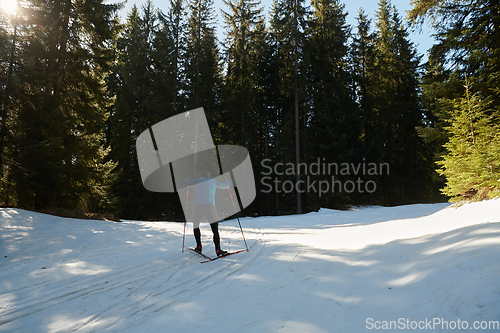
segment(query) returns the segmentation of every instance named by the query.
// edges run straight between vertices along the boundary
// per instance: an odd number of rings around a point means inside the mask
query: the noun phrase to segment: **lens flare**
[[[3,12],[7,14],[13,14],[16,12],[17,8],[17,0],[0,0],[0,5]]]

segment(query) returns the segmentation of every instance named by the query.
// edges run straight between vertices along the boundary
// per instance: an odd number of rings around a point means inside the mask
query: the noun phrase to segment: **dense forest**
[[[179,198],[176,193],[153,193],[143,189],[135,147],[137,136],[157,122],[186,111],[203,107],[216,145],[236,144],[247,148],[251,156],[257,190],[256,200],[242,213],[248,215],[296,213],[369,204],[390,205],[449,200],[479,200],[500,195],[500,3],[495,0],[412,0],[412,8],[404,18],[388,0],[380,0],[376,13],[358,12],[356,26],[347,25],[344,5],[338,0],[276,0],[267,14],[258,0],[225,0],[222,11],[224,39],[218,39],[214,0],[170,0],[169,8],[156,8],[151,0],[139,8],[134,6],[122,22],[118,16],[121,4],[110,4],[103,0],[19,0],[16,13],[0,12],[0,205],[36,210],[61,209],[90,212],[110,212],[122,218],[184,220]],[[410,29],[418,29],[424,24],[431,25],[436,42],[425,62],[408,36]]]

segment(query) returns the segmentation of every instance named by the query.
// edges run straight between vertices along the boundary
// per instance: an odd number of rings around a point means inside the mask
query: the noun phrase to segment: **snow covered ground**
[[[200,257],[190,252],[181,253],[183,224],[177,223],[127,221],[122,223],[59,218],[16,209],[0,209],[0,332],[344,332],[397,331],[446,332],[499,331],[500,309],[500,199],[453,207],[447,204],[415,205],[388,208],[366,207],[351,211],[324,210],[303,215],[241,219],[250,251],[200,265]],[[224,222],[220,227],[223,247],[229,251],[245,247],[236,219]],[[214,254],[209,225],[202,225],[204,250],[209,256]],[[186,244],[194,245],[191,227],[188,223]]]

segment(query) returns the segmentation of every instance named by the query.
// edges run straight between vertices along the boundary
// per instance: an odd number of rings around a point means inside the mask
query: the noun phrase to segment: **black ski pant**
[[[201,238],[201,232],[199,228],[200,222],[204,220],[205,218],[209,221],[218,221],[215,205],[209,204],[196,204],[193,219],[193,230],[195,239],[198,247],[202,247]],[[218,230],[218,222],[214,222],[210,224],[213,234],[213,240],[216,250],[220,250],[220,236]]]

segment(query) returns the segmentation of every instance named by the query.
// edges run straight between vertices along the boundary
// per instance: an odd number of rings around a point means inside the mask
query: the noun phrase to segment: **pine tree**
[[[442,159],[445,152],[445,145],[448,141],[448,133],[444,128],[453,108],[453,100],[463,96],[464,90],[463,84],[458,71],[453,71],[447,70],[441,65],[430,59],[426,65],[426,72],[423,76],[421,86],[422,91],[421,96],[424,119],[422,126],[418,126],[417,129],[420,137],[424,139],[428,149],[433,155],[433,160],[436,162]],[[439,188],[444,187],[445,177],[437,177],[437,173],[432,173],[435,182],[439,184]]]
[[[255,100],[258,93],[257,87],[258,77],[255,72],[258,59],[255,59],[257,35],[264,32],[257,29],[263,24],[262,11],[259,1],[240,0],[236,1],[224,1],[230,12],[223,11],[223,15],[226,25],[226,36],[224,57],[225,63],[224,112],[222,119],[226,130],[232,139],[231,141],[248,147],[251,135],[246,128],[253,128],[259,117],[254,117]]]
[[[310,109],[308,135],[310,150],[313,160],[326,158],[328,162],[345,163],[356,163],[362,161],[361,150],[361,131],[359,110],[355,102],[347,60],[348,56],[348,40],[350,32],[346,24],[344,8],[338,1],[326,0],[314,0],[312,4],[313,11],[309,21],[308,38],[306,43],[307,61],[309,66],[308,77],[308,94]],[[339,206],[341,199],[347,202],[353,199],[337,193],[335,201]]]
[[[12,183],[9,174],[12,159],[9,155],[13,151],[9,149],[11,138],[9,129],[15,121],[13,114],[16,108],[12,96],[15,90],[14,85],[14,69],[17,61],[17,50],[19,36],[18,29],[20,18],[18,14],[10,16],[0,8],[0,80],[2,88],[0,91],[0,185],[0,202],[7,206],[11,204],[11,191]]]
[[[186,53],[186,45],[185,12],[183,4],[184,0],[170,0],[170,8],[166,15],[159,11],[159,16],[160,26],[155,33],[153,45],[153,52],[152,57],[156,75],[154,86],[154,93],[156,104],[155,108],[162,109],[165,114],[165,118],[182,112],[184,111],[185,97],[183,92],[185,89],[185,64],[184,60]]]
[[[423,79],[422,91],[427,123],[419,131],[420,135],[425,139],[435,156],[436,161],[442,160],[445,153],[446,143],[451,132],[444,129],[456,107],[454,101],[459,100],[466,92],[462,83],[467,76],[474,83],[468,86],[470,96],[475,96],[478,92],[483,100],[489,100],[491,112],[499,116],[500,97],[495,91],[498,86],[500,77],[498,64],[500,60],[500,14],[498,1],[483,0],[470,2],[460,0],[452,3],[448,1],[436,1],[432,2],[419,0],[412,3],[413,7],[407,16],[416,28],[426,21],[436,30],[435,36],[437,43],[431,48],[426,74]]]
[[[216,128],[216,119],[220,102],[220,91],[222,78],[219,51],[217,39],[215,33],[215,17],[213,0],[204,1],[200,0],[190,0],[188,5],[187,32],[186,69],[186,110],[204,107],[210,127]]]
[[[166,14],[156,9],[150,0],[140,10],[134,6],[128,16],[126,24],[117,44],[119,54],[110,85],[116,99],[109,124],[113,159],[119,164],[116,170],[117,178],[113,186],[113,192],[118,199],[116,206],[121,216],[128,218],[153,219],[183,219],[183,214],[178,203],[177,193],[154,193],[146,190],[141,181],[135,148],[137,136],[158,122],[178,114],[186,109],[187,67],[187,32],[183,0],[172,0]]]
[[[274,0],[271,17],[271,30],[275,37],[278,44],[278,50],[277,57],[281,60],[279,65],[280,89],[283,97],[282,101],[283,103],[279,112],[280,123],[280,138],[282,141],[278,143],[282,152],[281,158],[287,163],[290,159],[289,154],[294,151],[296,167],[299,165],[301,157],[301,141],[300,137],[301,125],[306,118],[304,116],[305,112],[300,107],[304,108],[304,93],[305,88],[303,63],[304,59],[304,44],[305,32],[307,28],[307,10],[303,0]],[[302,208],[301,191],[296,191],[296,209],[297,213],[302,213]],[[295,184],[300,183],[300,172],[296,172]],[[296,143],[293,148],[289,146],[290,141]]]
[[[280,138],[282,136],[279,116],[283,105],[283,97],[280,91],[280,84],[279,80],[280,64],[281,59],[278,58],[278,43],[274,35],[267,30],[264,21],[256,26],[253,38],[253,47],[250,53],[254,64],[253,66],[252,81],[254,85],[254,98],[252,102],[252,130],[251,132],[252,138],[249,143],[249,149],[254,160],[261,161],[265,159],[269,159],[273,161],[279,161],[281,157]],[[257,212],[268,214],[277,214],[280,208],[279,197],[277,193],[269,193],[265,194],[258,189],[263,189],[263,183],[257,182],[258,191],[258,195],[252,207],[258,207]],[[259,162],[253,165],[255,175],[261,174],[262,166]]]
[[[110,84],[115,100],[109,124],[110,130],[110,144],[112,148],[112,157],[118,164],[116,170],[117,177],[113,185],[113,193],[118,198],[116,210],[125,218],[158,218],[167,207],[165,195],[152,193],[144,189],[141,181],[135,148],[137,136],[155,123],[168,117],[165,111],[165,106],[170,107],[172,103],[159,107],[161,96],[170,95],[164,91],[158,92],[154,90],[163,77],[156,71],[153,44],[158,31],[158,12],[153,6],[151,2],[147,2],[142,8],[142,14],[135,5],[128,15],[126,25],[117,42],[118,58]],[[163,207],[159,207],[163,199]]]
[[[484,0],[472,1],[459,0],[451,2],[443,0],[433,1],[415,0],[408,15],[409,19],[416,27],[428,20],[436,32],[435,37],[438,43],[432,47],[430,57],[437,63],[445,66],[452,64],[468,74],[469,78],[475,82],[473,89],[480,91],[485,96],[490,96],[493,100],[494,106],[499,106],[500,98],[493,91],[500,83],[499,67],[500,59],[500,3],[496,0]]]
[[[73,2],[69,0],[47,1],[32,0],[28,4],[30,8],[21,28],[23,42],[19,45],[18,64],[15,73],[18,88],[12,96],[16,95],[16,121],[11,130],[13,134],[13,164],[11,178],[17,194],[17,204],[21,207],[41,209],[52,207],[95,209],[112,165],[105,165],[106,152],[102,147],[104,136],[104,122],[108,116],[107,111],[109,104],[105,82],[105,76],[109,70],[114,56],[113,50],[108,47],[115,37],[118,23],[114,16],[119,6],[106,4],[100,0]]]
[[[370,75],[373,71],[375,59],[375,52],[374,47],[375,36],[371,29],[371,21],[361,7],[356,18],[357,22],[357,32],[353,34],[350,58],[353,77],[353,87],[355,94],[355,99],[359,106],[363,121],[362,125],[363,129],[362,137],[365,142],[369,142],[371,138],[366,137],[367,133],[374,132],[368,126],[374,121],[369,118],[373,113],[371,112],[373,96],[371,96],[373,81]]]
[[[372,90],[369,94],[373,97],[371,115],[367,115],[372,123],[367,125],[376,133],[366,133],[376,138],[377,145],[381,147],[382,161],[390,164],[390,177],[385,178],[381,187],[386,203],[397,204],[412,202],[417,198],[428,195],[428,188],[422,185],[427,183],[428,168],[430,162],[416,128],[422,125],[422,114],[419,97],[419,84],[418,80],[420,59],[416,52],[415,46],[410,42],[407,31],[403,26],[397,10],[386,0],[380,0],[376,18],[375,61],[370,75],[372,82]]]
[[[480,200],[500,196],[500,122],[495,111],[491,109],[492,102],[490,98],[481,97],[478,93],[471,95],[469,87],[466,82],[466,88],[464,96],[453,101],[453,109],[447,122],[449,124],[445,128],[449,135],[449,141],[445,144],[446,154],[439,164],[442,168],[438,171],[447,178],[446,187],[441,191],[453,201],[468,200]]]

